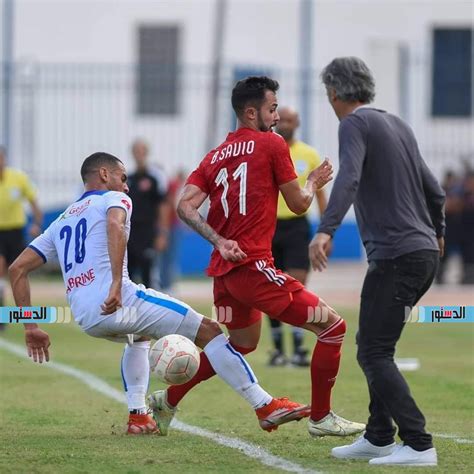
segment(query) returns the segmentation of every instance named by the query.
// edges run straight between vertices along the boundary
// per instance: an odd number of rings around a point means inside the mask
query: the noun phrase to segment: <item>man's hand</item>
[[[42,363],[44,358],[45,361],[49,361],[49,351],[48,349],[50,345],[49,335],[41,329],[35,327],[33,328],[27,328],[25,331],[25,340],[28,352],[28,356],[33,358],[34,362]]]
[[[232,240],[222,239],[216,246],[216,248],[220,253],[223,259],[228,261],[237,262],[242,260],[246,258],[247,256],[240,248],[237,242]]]
[[[441,259],[444,255],[445,249],[445,241],[444,237],[440,237],[438,238],[437,239],[440,253],[440,257]]]
[[[332,165],[327,157],[322,164],[318,167],[310,172],[308,176],[307,180],[313,184],[313,191],[315,192],[320,189],[324,187],[327,183],[333,179],[332,175],[333,171]]]
[[[108,296],[104,302],[101,306],[102,311],[100,315],[108,315],[114,313],[118,309],[122,307],[121,298],[121,283],[115,283],[113,282],[110,288]]]
[[[313,238],[309,246],[309,255],[312,267],[315,270],[323,271],[327,267],[327,263],[328,259],[327,256],[330,249],[331,236],[327,234],[323,233],[317,233]]]

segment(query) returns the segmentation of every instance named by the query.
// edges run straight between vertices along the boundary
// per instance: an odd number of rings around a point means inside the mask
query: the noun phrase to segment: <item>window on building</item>
[[[468,117],[472,115],[472,46],[473,32],[472,28],[434,28],[433,45],[432,90],[432,115],[438,117]]]
[[[178,26],[170,25],[141,25],[138,30],[139,55],[138,60],[137,95],[137,110],[140,115],[175,115],[178,111],[179,78],[178,63],[180,30]]]

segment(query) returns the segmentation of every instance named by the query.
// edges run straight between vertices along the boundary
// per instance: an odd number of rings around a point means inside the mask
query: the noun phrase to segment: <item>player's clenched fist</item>
[[[237,242],[232,240],[224,239],[215,246],[219,252],[224,260],[232,261],[233,262],[237,262],[242,260],[246,258],[247,256],[240,248]]]
[[[311,172],[308,176],[308,181],[312,181],[315,187],[315,191],[320,189],[325,186],[328,182],[332,180],[333,168],[328,158],[326,158],[322,164]]]
[[[101,306],[102,311],[100,315],[108,315],[113,313],[122,307],[121,300],[121,282],[119,283],[113,282],[110,288],[109,293],[107,298]]]

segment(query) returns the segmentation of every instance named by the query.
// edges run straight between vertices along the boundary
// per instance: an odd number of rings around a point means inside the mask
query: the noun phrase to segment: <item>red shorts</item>
[[[218,321],[231,329],[242,329],[260,321],[263,312],[271,317],[300,327],[308,321],[307,308],[295,311],[287,315],[285,311],[298,295],[308,293],[299,281],[275,268],[271,260],[267,259],[252,262],[235,268],[225,275],[214,277],[214,302]],[[317,305],[319,298],[312,294],[311,304]]]

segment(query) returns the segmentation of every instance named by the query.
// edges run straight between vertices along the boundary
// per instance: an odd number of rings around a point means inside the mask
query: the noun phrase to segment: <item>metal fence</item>
[[[230,104],[230,94],[235,78],[235,68],[230,65],[222,66],[217,92],[210,67],[183,66],[173,71],[177,85],[176,112],[157,115],[139,113],[139,104],[143,107],[143,91],[139,90],[140,81],[137,67],[132,65],[98,64],[60,64],[16,63],[13,67],[11,90],[11,129],[9,159],[10,163],[23,169],[31,175],[39,190],[41,204],[46,207],[60,206],[74,198],[81,190],[79,168],[85,156],[95,151],[102,150],[118,155],[130,166],[130,144],[137,136],[146,139],[151,145],[151,161],[159,164],[169,173],[182,169],[189,172],[204,155],[209,138],[216,145],[224,139],[227,133],[235,124]],[[433,119],[430,115],[430,71],[428,62],[421,57],[407,57],[407,74],[401,83],[401,96],[403,100],[400,110],[415,130],[423,156],[439,178],[446,167],[460,167],[462,158],[472,159],[473,145],[472,128],[474,124],[472,119]],[[309,88],[302,87],[300,70],[258,69],[267,71],[281,83],[280,103],[299,107],[304,99],[310,102],[310,116],[303,118],[310,123],[308,141],[318,149],[323,156],[330,156],[337,163],[337,120],[327,101],[325,91],[320,82],[318,70],[308,73]],[[308,97],[301,97],[301,91],[308,89]],[[0,103],[5,100],[4,92],[0,97]],[[211,107],[212,99],[216,100],[215,108]]]

